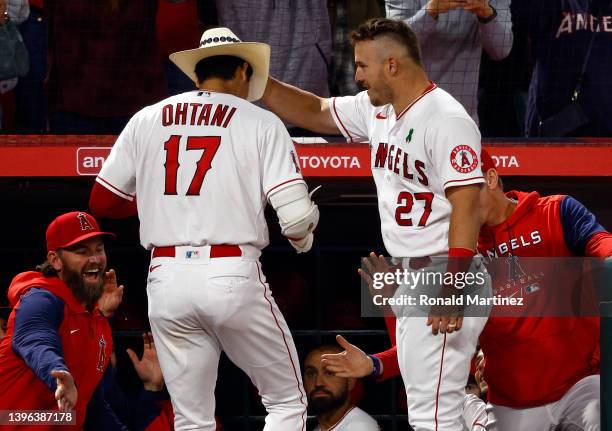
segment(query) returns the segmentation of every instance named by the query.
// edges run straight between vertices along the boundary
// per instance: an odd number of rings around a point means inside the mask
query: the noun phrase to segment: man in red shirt
[[[106,256],[102,236],[113,235],[100,230],[95,219],[87,213],[74,211],[57,217],[46,230],[47,260],[34,271],[23,272],[13,279],[8,291],[8,298],[13,309],[9,318],[6,334],[0,343],[0,386],[6,390],[0,392],[0,410],[22,411],[39,410],[60,410],[69,414],[52,416],[46,423],[3,422],[2,430],[49,430],[60,424],[57,419],[66,418],[67,429],[81,430],[86,414],[99,430],[126,430],[107,405],[100,382],[107,367],[112,350],[111,328],[105,316],[116,309],[121,301],[123,286],[117,286],[114,270],[107,271]]]
[[[600,421],[599,356],[599,317],[496,317],[489,318],[480,338],[480,343],[486,359],[484,374],[489,390],[489,398],[499,431],[539,431],[551,427],[570,423],[582,430],[598,430]],[[572,197],[564,195],[542,197],[536,192],[529,193],[513,191],[505,193],[491,157],[483,150],[482,157],[486,186],[481,191],[481,213],[483,224],[480,232],[478,248],[481,254],[492,259],[508,256],[523,257],[564,257],[579,256],[603,258],[612,256],[612,235],[597,222],[594,215]],[[370,356],[341,339],[346,352],[338,355],[324,355],[323,360],[329,370],[345,377],[359,377],[371,374],[380,378],[389,378],[399,375],[396,348]],[[395,332],[395,319],[387,316],[386,322],[393,343]],[[369,258],[379,270],[384,269],[384,261],[373,255]],[[493,277],[494,294],[499,282]],[[505,291],[503,295],[513,295],[514,291]],[[525,291],[526,286],[517,286]]]

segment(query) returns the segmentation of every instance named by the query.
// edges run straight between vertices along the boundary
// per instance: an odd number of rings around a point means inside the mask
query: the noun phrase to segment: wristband
[[[482,24],[486,24],[489,23],[494,20],[497,16],[497,12],[495,8],[491,5],[489,3],[489,6],[492,10],[493,12],[489,17],[483,18],[478,17],[478,21]]]
[[[381,371],[381,363],[380,359],[372,355],[368,355],[368,357],[372,360],[373,364],[373,370],[371,374],[370,373],[370,377],[378,377],[382,374]]]
[[[452,258],[458,258],[465,257],[463,258],[472,257],[476,254],[473,250],[467,248],[459,247],[452,247],[450,248],[449,249],[448,256]]]

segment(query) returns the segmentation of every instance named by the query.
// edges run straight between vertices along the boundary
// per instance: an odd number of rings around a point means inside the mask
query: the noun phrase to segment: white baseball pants
[[[600,417],[600,375],[594,375],[585,378],[576,383],[559,401],[539,407],[520,409],[489,404],[490,412],[496,419],[498,431],[514,431],[518,430],[525,431],[555,430],[570,431],[597,431],[601,430]],[[532,383],[537,385],[537,380]]]
[[[465,396],[465,388],[469,375],[471,359],[475,353],[478,337],[486,322],[487,317],[465,317],[461,330],[448,334],[432,335],[430,326],[426,326],[426,317],[404,317],[397,320],[397,338],[398,358],[401,374],[406,388],[409,422],[415,431],[464,431],[463,407]]]
[[[149,317],[161,367],[174,409],[176,430],[215,430],[215,390],[220,352],[224,351],[233,363],[243,370],[258,389],[268,414],[265,421],[264,431],[306,431],[306,395],[303,387],[298,357],[289,329],[273,298],[258,261],[259,252],[244,253],[247,247],[242,247],[243,257],[208,258],[207,247],[176,247],[176,257],[156,257],[152,259],[147,286]]]
[[[398,316],[396,330],[397,349],[399,365],[407,396],[409,422],[415,431],[464,431],[463,406],[466,395],[465,388],[469,375],[471,360],[475,353],[479,336],[489,317],[464,317],[461,329],[452,333],[433,335],[430,326],[426,326],[427,313],[418,307],[407,307],[395,312]],[[441,261],[429,267],[423,268],[423,271],[445,271],[446,263]],[[487,274],[486,283],[480,289],[479,293],[485,296],[491,292],[490,279]],[[475,257],[469,272],[483,271],[479,257]],[[426,286],[417,286],[415,292],[427,292]],[[406,292],[407,287],[403,286],[395,293],[399,295]],[[409,268],[406,263],[403,268]]]

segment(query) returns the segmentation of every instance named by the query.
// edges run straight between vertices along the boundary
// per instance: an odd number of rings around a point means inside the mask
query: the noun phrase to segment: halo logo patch
[[[474,150],[470,146],[466,145],[458,145],[453,149],[451,153],[450,160],[452,165],[455,170],[461,173],[469,173],[473,171],[477,168],[478,164],[478,156]]]

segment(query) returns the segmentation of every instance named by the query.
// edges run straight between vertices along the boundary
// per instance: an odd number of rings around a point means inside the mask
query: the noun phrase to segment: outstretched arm
[[[330,110],[330,105],[327,99],[315,95],[270,77],[262,100],[272,111],[282,119],[295,125],[316,132],[324,134],[341,134],[333,119]]]

